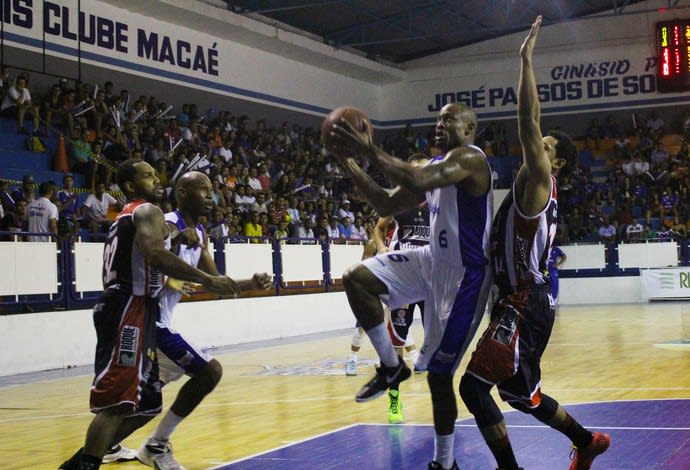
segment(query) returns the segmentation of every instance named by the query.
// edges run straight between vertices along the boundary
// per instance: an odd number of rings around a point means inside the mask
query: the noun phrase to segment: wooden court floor
[[[350,330],[292,340],[250,345],[212,352],[224,365],[224,377],[216,390],[178,429],[173,438],[177,459],[190,470],[201,470],[357,423],[386,423],[386,398],[364,404],[354,403],[354,394],[373,372],[374,351],[366,340],[360,352],[359,376],[345,377],[343,363],[349,351]],[[543,390],[565,404],[626,400],[690,397],[690,339],[690,309],[690,303],[665,302],[631,305],[563,306],[559,311],[552,338],[543,361]],[[87,411],[91,375],[72,375],[59,372],[55,374],[0,379],[0,469],[54,469],[81,445],[91,416]],[[415,375],[401,387],[406,423],[428,424],[432,422],[430,402],[425,375]],[[129,447],[138,447],[155,426],[156,420],[126,440]],[[102,467],[120,470],[145,469],[136,462]],[[179,383],[165,387],[164,400],[169,404],[179,388]],[[417,317],[412,331],[419,344],[423,338]],[[459,399],[459,418],[469,416]],[[458,372],[464,371],[467,355]]]

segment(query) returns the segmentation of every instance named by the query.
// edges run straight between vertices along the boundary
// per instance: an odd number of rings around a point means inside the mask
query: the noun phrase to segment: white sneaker
[[[137,456],[137,451],[126,447],[120,443],[110,448],[107,452],[102,459],[102,464],[106,464],[116,462],[120,462],[131,461],[136,460]]]
[[[154,438],[149,438],[137,452],[136,457],[141,463],[152,467],[156,470],[187,470],[181,465],[175,460],[171,443],[168,441],[161,441]]]
[[[345,370],[346,376],[356,376],[357,372],[356,368],[357,364],[356,361],[352,358],[348,358],[345,365]]]

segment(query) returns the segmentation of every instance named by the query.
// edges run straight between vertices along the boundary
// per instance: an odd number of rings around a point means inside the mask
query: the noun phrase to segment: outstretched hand
[[[530,60],[532,55],[537,36],[538,31],[540,27],[542,21],[542,17],[543,16],[539,15],[534,22],[528,35],[525,39],[520,49],[520,55],[522,59]]]

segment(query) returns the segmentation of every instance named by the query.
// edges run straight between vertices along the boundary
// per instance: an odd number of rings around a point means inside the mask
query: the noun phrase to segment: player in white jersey
[[[159,298],[160,317],[156,324],[157,351],[161,386],[177,380],[186,374],[190,377],[180,390],[175,400],[150,437],[139,449],[137,457],[141,462],[160,470],[181,470],[185,469],[173,457],[170,437],[176,428],[216,386],[222,375],[222,365],[204,351],[194,345],[172,328],[173,310],[183,295],[194,291],[194,285],[169,278]],[[210,275],[219,275],[215,264],[207,248],[208,238],[199,218],[208,214],[213,206],[211,181],[201,172],[190,172],[181,176],[176,185],[175,194],[178,209],[164,215],[174,241],[172,249],[180,259]],[[237,289],[263,289],[271,287],[271,278],[265,273],[256,273],[252,279],[237,281]]]
[[[454,423],[457,416],[457,405],[452,380],[461,358],[476,330],[484,311],[491,283],[488,253],[493,200],[489,162],[481,149],[473,145],[477,126],[476,113],[465,104],[455,103],[442,107],[436,125],[435,144],[445,152],[419,168],[391,156],[376,147],[367,129],[357,130],[345,121],[335,124],[330,135],[338,145],[336,157],[370,204],[383,216],[398,213],[416,206],[426,200],[430,215],[429,245],[418,249],[405,249],[378,255],[355,266],[344,274],[343,281],[351,308],[369,337],[381,360],[375,376],[357,393],[356,402],[372,400],[410,376],[410,370],[396,354],[385,326],[381,299],[393,310],[404,304],[425,300],[424,330],[425,338],[418,364],[428,370],[427,380],[431,391],[435,433],[435,452],[428,469],[457,469],[454,456]],[[380,168],[397,186],[391,190],[380,187],[360,166],[353,155],[369,161]]]
[[[550,293],[547,261],[557,226],[557,196],[555,175],[565,177],[577,164],[577,151],[569,137],[560,131],[553,131],[543,137],[540,127],[540,105],[532,64],[532,53],[541,21],[539,15],[520,49],[521,71],[518,93],[518,127],[524,162],[517,174],[511,190],[500,207],[493,224],[492,241],[493,268],[499,293],[491,314],[491,323],[479,342],[461,382],[460,393],[468,409],[474,416],[480,431],[497,462],[499,470],[520,470],[511,446],[503,416],[490,393],[493,386],[497,386],[501,398],[517,410],[531,415],[570,438],[575,449],[570,470],[589,470],[596,456],[606,451],[610,443],[609,435],[587,431],[554,399],[541,391],[540,361],[549,340],[555,317],[554,303]]]

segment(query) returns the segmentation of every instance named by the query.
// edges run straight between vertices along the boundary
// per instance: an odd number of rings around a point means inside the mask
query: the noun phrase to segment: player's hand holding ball
[[[325,119],[321,126],[321,133],[322,141],[326,149],[331,153],[342,163],[347,157],[366,158],[377,150],[373,140],[373,128],[367,114],[355,107],[345,106],[334,109]]]

